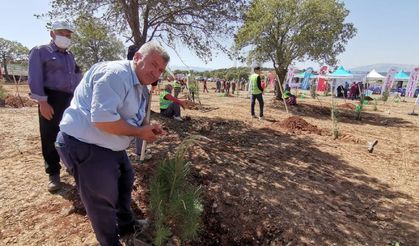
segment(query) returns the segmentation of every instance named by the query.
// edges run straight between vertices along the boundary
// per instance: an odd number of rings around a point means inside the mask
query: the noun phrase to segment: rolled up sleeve
[[[46,101],[47,97],[44,91],[44,85],[43,68],[42,61],[41,61],[39,49],[36,47],[31,50],[31,51],[29,55],[28,74],[28,82],[30,89],[30,97],[33,99],[40,101]]]
[[[93,90],[92,102],[91,115],[91,122],[111,122],[119,120],[121,117],[118,112],[118,108],[122,106],[123,100],[125,94],[125,90],[124,84],[121,80],[117,75],[109,74],[105,74],[100,78],[96,81],[94,81]]]

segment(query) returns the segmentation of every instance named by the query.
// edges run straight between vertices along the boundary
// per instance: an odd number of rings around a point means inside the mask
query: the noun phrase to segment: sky
[[[338,56],[339,64],[347,68],[380,63],[406,64],[419,65],[419,0],[344,0],[345,6],[350,12],[346,22],[352,22],[358,30],[356,36],[350,40],[346,47],[346,51]],[[47,19],[38,19],[33,15],[44,13],[50,10],[49,0],[0,0],[0,37],[5,39],[19,42],[29,48],[42,44],[48,43],[50,39],[49,32],[46,28]],[[175,52],[168,48],[171,58],[170,66],[184,66],[183,62],[188,66],[207,68],[212,69],[233,67],[237,64],[221,53],[213,57],[212,61],[206,64],[185,47],[181,47]],[[308,62],[294,64],[300,69],[309,66],[319,67],[318,63]]]

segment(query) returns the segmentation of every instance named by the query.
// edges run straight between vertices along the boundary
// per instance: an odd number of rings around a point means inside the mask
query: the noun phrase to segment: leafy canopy
[[[195,51],[198,56],[205,60],[210,60],[215,47],[227,52],[224,42],[227,37],[231,37],[237,27],[237,22],[246,4],[247,0],[235,0],[231,1],[217,0],[125,0],[52,0],[51,4],[53,10],[46,14],[50,17],[61,17],[72,19],[76,16],[92,15],[98,17],[115,32],[124,35],[136,45],[140,46],[149,40],[156,39],[174,48],[180,43]]]
[[[76,27],[73,36],[74,44],[71,48],[71,50],[74,54],[78,64],[85,69],[90,68],[94,63],[110,60],[116,60],[123,59],[125,51],[123,44],[116,36],[112,34],[104,24],[98,19],[94,17],[80,17],[75,21]]]
[[[236,34],[236,46],[240,49],[248,47],[250,50],[248,59],[252,61],[264,62],[271,61],[277,71],[284,73],[290,64],[296,61],[312,60],[333,65],[337,63],[336,56],[346,50],[345,46],[350,39],[356,35],[356,29],[352,23],[345,23],[345,19],[349,13],[342,2],[335,0],[254,0],[244,18],[244,23]]]
[[[11,41],[0,37],[0,62],[1,62],[3,66],[7,63],[13,62],[14,63],[26,63],[28,58],[29,49],[20,43],[15,41]]]

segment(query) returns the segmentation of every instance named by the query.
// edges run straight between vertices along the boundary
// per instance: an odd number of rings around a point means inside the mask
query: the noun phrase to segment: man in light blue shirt
[[[95,64],[85,75],[75,92],[69,108],[65,111],[61,122],[56,144],[60,156],[67,167],[73,173],[83,203],[85,207],[98,241],[102,245],[118,245],[120,237],[132,232],[140,222],[135,219],[130,207],[132,187],[134,179],[134,172],[125,150],[136,136],[146,141],[154,141],[161,135],[165,133],[159,124],[141,126],[145,117],[148,92],[147,86],[158,80],[165,68],[170,58],[166,51],[158,44],[149,42],[144,44],[134,55],[133,61],[120,61],[106,62]]]

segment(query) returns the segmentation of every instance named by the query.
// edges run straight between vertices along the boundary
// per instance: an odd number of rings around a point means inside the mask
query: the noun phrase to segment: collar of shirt
[[[55,44],[53,40],[52,39],[49,45],[50,49],[55,52],[61,52],[61,51],[56,44]],[[69,52],[67,49],[63,52],[62,53],[68,54]]]
[[[142,85],[139,80],[135,72],[135,66],[134,61],[130,61],[130,66],[131,70],[130,70],[132,78],[133,78],[133,84],[134,86],[139,84]]]

